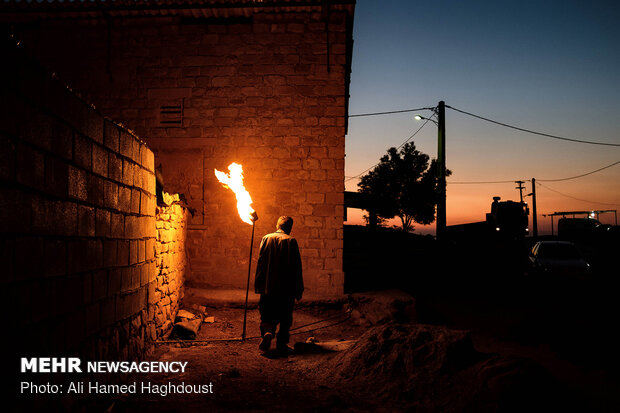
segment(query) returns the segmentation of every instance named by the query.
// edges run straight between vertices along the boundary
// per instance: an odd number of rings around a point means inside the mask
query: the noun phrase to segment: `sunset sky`
[[[358,0],[355,12],[350,114],[357,114],[435,106],[441,100],[456,108],[505,123],[567,138],[620,144],[620,3],[613,1],[445,1],[431,2]],[[620,209],[620,164],[586,177],[560,182],[543,182],[587,173],[620,160],[620,146],[602,146],[562,141],[520,132],[473,118],[446,108],[446,166],[454,172],[448,179],[447,198],[447,225],[483,220],[495,194],[505,200],[519,200],[519,193],[514,183],[494,184],[459,184],[455,182],[521,180],[535,179],[545,186],[536,186],[540,232],[549,232],[550,220],[540,215],[559,211]],[[414,112],[390,115],[350,118],[346,145],[346,191],[356,191],[358,179],[350,179],[376,163],[389,147],[402,145],[423,123],[413,119]],[[413,139],[419,149],[435,158],[437,149],[437,127],[429,122]],[[349,223],[361,223],[362,211],[349,209]],[[614,223],[614,214],[600,215],[603,222]],[[416,225],[416,232],[425,233],[434,229]],[[431,112],[420,111],[421,116],[430,116]],[[525,194],[532,191],[527,181]]]

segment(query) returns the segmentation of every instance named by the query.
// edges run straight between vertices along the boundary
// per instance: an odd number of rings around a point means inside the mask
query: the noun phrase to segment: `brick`
[[[132,189],[131,192],[131,205],[130,212],[135,214],[139,214],[140,212],[141,198],[141,193],[140,191],[136,189]]]
[[[60,198],[66,198],[68,194],[68,183],[69,165],[64,161],[53,156],[47,155],[45,162],[45,191],[50,194]]]
[[[121,212],[130,213],[132,208],[130,207],[132,206],[131,201],[132,191],[129,187],[119,186],[118,189],[119,193],[118,200],[118,206]]]
[[[103,252],[104,256],[103,261],[103,267],[114,267],[119,265],[118,258],[118,242],[115,240],[103,240]]]
[[[68,185],[69,197],[72,198],[82,200],[88,200],[87,182],[86,172],[81,169],[76,168],[72,166],[69,166],[68,175],[69,180]]]
[[[138,243],[138,259],[137,257],[138,262],[144,262],[146,258],[145,251],[146,246],[146,242],[142,240],[139,240]]]
[[[20,143],[16,144],[16,160],[15,165],[16,175],[16,179],[18,183],[37,189],[42,190],[44,189],[45,181],[45,158],[43,152],[30,146]]]
[[[115,152],[119,152],[119,148],[120,136],[119,127],[115,124],[109,120],[105,120],[104,122],[103,143],[106,147]]]
[[[104,209],[97,208],[95,214],[95,236],[100,237],[107,237],[110,233],[110,224],[111,226],[110,220],[111,220],[110,216],[110,212]]]
[[[101,178],[92,174],[86,174],[87,188],[87,198],[88,202],[98,206],[103,205],[104,197],[104,180]]]
[[[109,236],[113,238],[125,238],[125,226],[124,222],[126,217],[122,214],[111,212],[110,215],[110,229]]]
[[[98,145],[93,145],[92,152],[92,168],[94,173],[102,176],[107,178],[108,172],[108,150]]]
[[[104,192],[104,205],[108,208],[119,210],[119,185],[111,181],[106,180],[103,182]]]
[[[123,292],[127,291],[131,289],[132,281],[133,269],[130,267],[125,267],[122,269],[121,284],[121,291]]]
[[[123,162],[121,158],[116,154],[112,152],[108,152],[108,169],[107,176],[112,180],[120,183],[123,182]]]
[[[138,241],[134,240],[133,240],[129,242],[129,265],[133,265],[137,263],[138,261]]]
[[[123,162],[122,179],[122,183],[129,186],[133,186],[134,184],[134,176],[135,164],[132,162],[124,159]]]
[[[110,296],[115,294],[121,291],[122,285],[122,280],[123,268],[112,268],[108,270],[108,295]]]
[[[81,205],[78,205],[78,236],[87,237],[94,237],[96,232],[96,223],[95,208]]]
[[[92,141],[86,137],[80,134],[76,133],[74,137],[74,152],[73,161],[79,166],[89,171],[93,170],[92,169]]]
[[[132,160],[133,161],[136,157],[134,151],[134,143],[135,139],[128,131],[120,130],[120,154]]]

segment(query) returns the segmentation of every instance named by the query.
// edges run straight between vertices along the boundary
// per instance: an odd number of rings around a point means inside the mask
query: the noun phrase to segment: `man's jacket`
[[[294,238],[288,235],[280,229],[274,233],[268,234],[263,237],[260,248],[255,280],[255,292],[258,294],[266,294],[297,298],[301,299],[304,288],[303,284],[301,258],[297,242]]]

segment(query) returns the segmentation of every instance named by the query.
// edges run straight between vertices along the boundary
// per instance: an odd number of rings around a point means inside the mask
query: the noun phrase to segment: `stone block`
[[[130,160],[124,159],[123,160],[122,181],[125,185],[132,186],[134,185],[134,171],[136,168],[135,164]]]
[[[47,155],[45,159],[45,191],[49,194],[65,199],[68,194],[68,182],[69,166],[65,161],[54,156]],[[0,165],[0,170],[3,168]]]
[[[73,161],[79,166],[83,168],[88,171],[92,171],[92,148],[93,144],[91,140],[80,133],[76,133],[74,136],[74,144]]]
[[[78,213],[78,236],[85,237],[94,237],[96,233],[96,217],[94,208],[82,205],[77,205]]]
[[[106,147],[115,152],[119,152],[119,148],[120,136],[119,127],[111,121],[106,119],[104,122],[103,143]]]
[[[137,263],[138,261],[138,241],[136,240],[131,240],[129,243],[129,265],[133,265]]]
[[[87,201],[97,206],[102,206],[104,203],[104,180],[99,177],[89,173],[86,175],[87,187]]]
[[[112,181],[107,180],[103,181],[104,193],[104,206],[108,208],[118,210],[119,208],[119,185]]]
[[[109,151],[105,148],[94,143],[92,150],[92,163],[93,173],[100,175],[104,178],[108,176],[108,156]]]
[[[16,148],[15,169],[17,182],[24,185],[40,190],[43,190],[45,185],[45,157],[43,152],[31,146],[17,142]]]
[[[139,214],[140,212],[141,200],[141,196],[142,192],[137,189],[131,189],[131,203],[130,212],[134,214]]]
[[[125,238],[125,216],[122,214],[114,212],[110,212],[110,221],[109,236],[113,238]]]
[[[103,241],[103,247],[104,255],[103,266],[107,268],[114,267],[119,265],[118,258],[118,240],[111,240],[107,239]]]
[[[119,186],[118,191],[119,195],[118,196],[119,201],[118,204],[119,210],[124,213],[132,213],[132,205],[131,201],[132,193],[132,189],[124,186]]]
[[[108,297],[100,302],[100,308],[101,312],[100,315],[101,323],[101,327],[104,328],[112,324],[116,321],[115,312],[115,303],[116,297]]]
[[[97,208],[95,212],[95,236],[100,237],[108,237],[111,232],[111,221],[110,212],[104,209]]]
[[[122,291],[122,282],[123,268],[116,267],[118,268],[112,268],[108,270],[108,295],[111,296],[118,293]]]
[[[85,171],[80,169],[69,165],[68,185],[69,197],[75,199],[86,201],[88,199],[87,180],[87,175]]]
[[[113,152],[108,152],[108,171],[107,176],[112,180],[116,182],[123,183],[123,161],[120,156]]]
[[[124,292],[129,291],[132,287],[132,281],[133,271],[132,267],[125,267],[120,270],[122,271],[121,278],[121,291]]]
[[[126,266],[129,265],[130,245],[130,241],[126,240],[119,240],[118,243],[118,256],[117,254],[118,265]]]

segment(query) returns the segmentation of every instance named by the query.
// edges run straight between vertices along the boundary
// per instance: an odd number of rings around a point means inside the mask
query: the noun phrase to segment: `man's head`
[[[280,229],[286,233],[286,234],[290,234],[293,224],[293,220],[291,217],[285,216],[281,216],[278,220],[276,225],[276,229]]]

